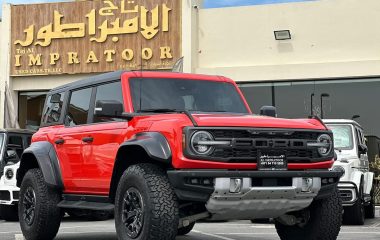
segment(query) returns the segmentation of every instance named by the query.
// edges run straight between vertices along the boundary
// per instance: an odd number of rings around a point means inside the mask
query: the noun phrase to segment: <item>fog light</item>
[[[230,193],[237,193],[241,192],[242,186],[242,179],[238,178],[234,178],[230,179]]]
[[[311,178],[302,178],[302,190],[300,191],[305,192],[311,192],[312,190],[313,183],[313,179]]]
[[[191,184],[198,185],[199,184],[199,180],[197,178],[193,178],[190,180]]]
[[[203,179],[203,185],[211,185],[211,180],[207,178],[205,179]]]

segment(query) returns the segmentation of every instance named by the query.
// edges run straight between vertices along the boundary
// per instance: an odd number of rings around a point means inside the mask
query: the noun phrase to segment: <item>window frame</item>
[[[80,88],[76,88],[70,89],[66,92],[68,92],[68,98],[66,102],[65,103],[65,109],[63,121],[63,125],[68,128],[74,127],[78,127],[86,125],[90,124],[89,123],[91,112],[93,111],[94,107],[92,103],[94,98],[94,88],[96,88],[92,85],[88,85]],[[86,123],[72,126],[68,126],[65,122],[65,117],[66,117],[69,110],[70,100],[71,102],[72,93],[77,91],[84,90],[86,89],[91,89],[91,92],[89,104],[89,108],[88,110]],[[92,107],[92,111],[91,109]]]
[[[93,122],[94,116],[95,103],[97,91],[97,87],[100,86],[113,83],[116,82],[120,82],[120,86],[122,83],[121,78],[113,80],[108,80],[100,83],[87,85],[88,86],[82,86],[77,88],[73,88],[66,90],[67,98],[64,102],[64,107],[62,108],[65,114],[63,115],[62,124],[67,128],[84,126],[89,125],[99,124],[103,124],[115,122],[121,122],[126,121],[121,119],[120,121],[104,122],[99,122],[95,123]],[[87,88],[92,88],[92,90],[90,100],[89,111],[87,116],[87,120],[85,124],[82,124],[73,126],[69,126],[65,124],[65,115],[66,117],[68,111],[72,93],[73,92],[85,89],[89,89]],[[123,101],[122,103],[125,111],[124,95],[122,90]]]
[[[51,126],[62,125],[63,123],[64,118],[63,117],[65,112],[67,97],[67,91],[57,91],[55,92],[49,92],[46,96],[46,98],[42,114],[41,118],[41,122],[40,127],[46,127]],[[55,94],[63,94],[63,100],[60,117],[58,121],[57,122],[47,123],[44,120],[44,115],[47,108],[48,98]]]
[[[88,119],[91,120],[88,124],[90,125],[99,124],[106,124],[118,122],[125,122],[125,120],[124,119],[120,119],[115,121],[99,122],[94,122],[94,113],[95,109],[97,90],[98,92],[98,87],[113,83],[118,82],[120,83],[122,98],[122,103],[124,111],[125,111],[125,107],[124,96],[122,88],[122,83],[121,79],[116,79],[118,80],[114,80],[98,84],[94,85],[94,90],[93,95],[91,100],[92,110],[90,108],[91,113],[91,117]]]

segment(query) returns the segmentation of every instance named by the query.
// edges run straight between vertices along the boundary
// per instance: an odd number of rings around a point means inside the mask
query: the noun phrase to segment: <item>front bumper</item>
[[[7,186],[1,186],[0,189],[0,204],[9,205],[13,205],[17,203],[19,199],[19,190],[21,190],[17,187]]]
[[[168,175],[169,179],[179,199],[185,201],[194,201],[205,203],[207,209],[212,215],[214,219],[226,220],[231,219],[276,218],[288,212],[300,210],[309,206],[314,199],[320,199],[329,197],[343,173],[336,171],[321,170],[311,171],[241,171],[215,170],[169,170]],[[240,179],[241,185],[239,192],[231,192],[230,188],[231,180]],[[305,179],[312,179],[309,190],[304,192],[302,188]]]

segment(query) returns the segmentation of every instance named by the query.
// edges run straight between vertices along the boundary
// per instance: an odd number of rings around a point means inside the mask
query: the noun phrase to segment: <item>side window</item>
[[[89,109],[90,105],[90,101],[92,92],[92,88],[85,88],[87,89],[75,90],[77,91],[72,91],[68,108],[67,113],[65,117],[65,125],[68,126],[74,126],[84,124],[88,123],[87,122]]]
[[[23,152],[23,140],[21,136],[13,135],[15,136],[10,135],[8,138],[7,150],[15,150],[19,158],[20,158]]]
[[[63,103],[64,97],[64,93],[55,93],[57,94],[49,95],[47,98],[43,115],[42,116],[42,123],[45,124],[51,124],[58,123],[59,119],[60,119]]]
[[[95,107],[97,102],[98,101],[107,100],[116,101],[123,104],[123,97],[122,92],[121,83],[122,82],[119,81],[115,82],[98,86],[97,89],[95,101]],[[104,117],[94,115],[94,119],[93,121],[94,123],[103,122],[115,121],[119,119]]]

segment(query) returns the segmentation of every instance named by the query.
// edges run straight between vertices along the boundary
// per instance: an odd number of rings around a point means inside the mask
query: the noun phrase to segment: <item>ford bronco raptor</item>
[[[16,185],[16,172],[19,167],[19,163],[22,154],[25,148],[29,147],[32,137],[33,131],[21,129],[1,129],[0,132],[0,219],[8,221],[18,221],[18,209],[19,189]]]
[[[338,159],[334,164],[333,169],[342,171],[344,174],[339,181],[338,188],[344,209],[343,222],[350,224],[363,225],[365,218],[375,218],[375,200],[373,183],[374,181],[374,173],[369,171],[369,162],[367,153],[368,149],[366,145],[365,139],[362,128],[356,121],[344,119],[328,119],[323,120],[332,131],[334,136],[335,149]]]
[[[61,220],[61,212],[69,209],[114,210],[116,230],[119,239],[158,240],[168,240],[189,233],[198,219],[223,220],[263,218],[274,218],[277,231],[281,239],[315,239],[332,240],[337,238],[341,225],[342,207],[337,188],[337,184],[343,172],[330,170],[334,162],[333,135],[320,120],[313,118],[301,120],[292,120],[253,115],[248,105],[234,81],[224,77],[164,72],[126,72],[121,71],[93,77],[56,88],[48,93],[42,119],[42,127],[33,136],[31,146],[24,151],[17,176],[17,185],[21,188],[19,209],[20,225],[26,240],[51,239],[57,234]],[[274,108],[263,108],[263,113],[274,113]]]

